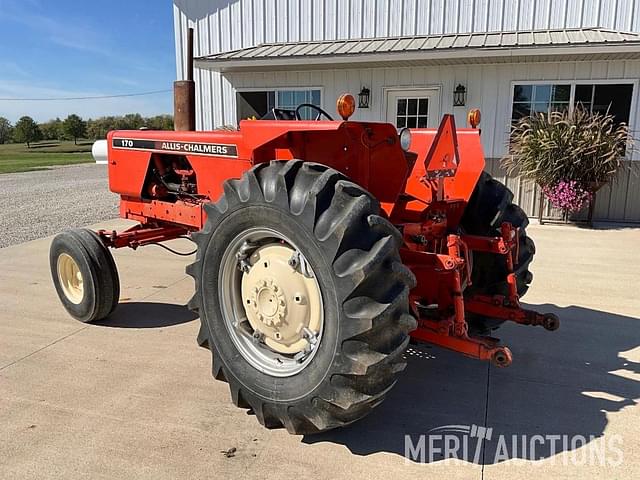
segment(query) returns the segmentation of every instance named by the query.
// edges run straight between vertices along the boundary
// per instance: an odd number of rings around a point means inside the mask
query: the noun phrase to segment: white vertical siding
[[[206,37],[208,41],[199,44],[197,56],[243,48],[266,42],[274,42],[396,36],[408,35],[563,28],[594,27],[640,32],[640,0],[174,0],[174,10],[177,53],[182,52],[182,43],[187,27],[195,27],[197,38]],[[178,74],[183,75],[183,57],[178,53]]]
[[[640,76],[640,60],[623,61],[570,62],[502,64],[350,69],[253,73],[234,73],[225,75],[231,85],[243,88],[286,87],[321,87],[323,91],[323,108],[330,112],[335,110],[334,103],[338,95],[347,91],[355,94],[363,84],[369,86],[372,94],[370,109],[356,109],[353,120],[385,120],[386,112],[385,90],[394,87],[439,87],[441,95],[441,113],[454,113],[459,126],[465,125],[467,111],[471,108],[480,108],[483,114],[482,129],[482,143],[487,162],[487,170],[506,184],[514,193],[519,204],[531,215],[537,215],[539,192],[534,185],[516,177],[509,177],[500,169],[498,158],[505,154],[511,113],[511,86],[514,81],[523,81],[622,80],[637,80]],[[621,173],[618,183],[612,188],[608,186],[598,193],[595,214],[595,220],[607,220],[640,222],[640,181],[635,174],[626,171]],[[468,89],[467,106],[458,108],[452,107],[452,93],[456,83],[463,83]],[[635,101],[631,114],[631,128],[636,130],[640,113],[640,102]],[[235,124],[235,106],[230,101],[226,108],[230,115],[225,118],[227,123]],[[557,217],[558,213],[545,206],[545,217]]]
[[[174,19],[177,77],[185,77],[184,44],[188,27],[195,27],[195,55],[199,56],[271,42],[356,38],[557,28],[600,27],[640,33],[640,0],[174,0]],[[439,86],[441,93],[441,114],[453,111],[459,124],[464,125],[467,108],[479,107],[483,113],[483,148],[488,159],[487,170],[506,183],[515,193],[519,202],[529,214],[537,214],[539,193],[534,186],[517,178],[509,178],[501,171],[497,159],[505,152],[511,107],[511,82],[521,80],[640,79],[640,61],[599,61],[522,64],[421,67],[249,73],[221,75],[206,69],[196,69],[197,129],[207,129],[236,122],[235,88],[296,87],[322,87],[324,108],[333,112],[335,98],[346,90],[356,94],[363,84],[371,89],[371,109],[357,111],[354,119],[385,120],[385,88]],[[606,186],[598,195],[594,218],[622,221],[640,221],[640,176],[624,172],[614,187]],[[468,90],[467,107],[453,109],[452,92],[457,82],[466,85]],[[632,104],[631,127],[637,131],[640,127],[640,101]],[[545,213],[554,215],[547,207]]]
[[[413,88],[435,86],[441,89],[441,110],[439,114],[454,113],[459,126],[466,123],[466,112],[471,108],[480,108],[483,114],[483,146],[486,157],[500,157],[505,153],[510,123],[512,82],[521,81],[547,81],[551,82],[581,80],[638,80],[640,73],[640,60],[613,61],[531,63],[410,67],[345,69],[257,73],[229,73],[224,77],[232,85],[243,88],[304,87],[323,87],[323,108],[330,112],[335,110],[335,99],[343,92],[357,93],[362,85],[368,85],[372,95],[369,109],[356,109],[353,120],[386,121],[385,89],[399,87]],[[467,87],[467,103],[465,107],[453,108],[453,90],[459,82]],[[640,101],[633,104],[635,110],[631,112],[631,129],[639,130]],[[229,102],[230,109],[225,116],[225,123],[236,124],[233,102]]]
[[[607,28],[640,31],[640,0],[174,0],[174,21],[178,78],[185,78],[184,43],[188,26],[196,29],[195,56],[243,48],[264,42],[312,40],[456,32],[601,26]],[[509,79],[551,80],[559,77],[559,69],[570,69],[575,78],[620,78],[620,73],[609,70],[610,62],[585,62],[575,65],[570,62],[566,64],[536,64],[530,67],[510,66],[481,66],[446,68],[437,79],[433,74],[441,68],[413,69],[410,81],[396,81],[397,85],[427,85],[433,82],[444,85],[442,105],[450,105],[451,85],[466,78],[470,99],[482,92],[482,106],[485,116],[497,122],[485,138],[488,155],[499,155],[508,122],[510,105],[507,96],[497,94],[510,88]],[[226,77],[206,69],[197,72],[197,125],[199,129],[235,123],[235,76]],[[383,85],[390,85],[389,80],[381,81],[380,75],[367,71],[355,70],[348,75],[354,93],[362,83],[370,86],[375,106]],[[338,82],[336,89],[326,87],[325,98],[334,99],[347,86]],[[369,112],[371,119],[380,120],[383,114],[374,106]],[[273,82],[265,82],[261,87],[281,85],[278,74]],[[473,80],[479,80],[479,85],[474,89]],[[515,76],[513,72],[528,68]],[[363,77],[373,77],[370,83]]]

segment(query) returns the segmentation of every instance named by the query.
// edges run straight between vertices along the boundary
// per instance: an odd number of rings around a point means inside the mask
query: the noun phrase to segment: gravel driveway
[[[2,210],[0,217],[0,248],[54,234],[66,229],[83,226],[118,216],[118,196],[108,190],[107,165],[85,164],[56,167],[47,170],[0,175],[0,203]]]

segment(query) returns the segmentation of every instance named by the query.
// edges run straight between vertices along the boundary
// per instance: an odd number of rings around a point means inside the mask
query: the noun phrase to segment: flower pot
[[[593,225],[593,216],[595,205],[597,192],[604,186],[609,182],[588,182],[588,188],[591,193],[591,198],[589,202],[588,211],[587,222],[590,227],[594,226]]]

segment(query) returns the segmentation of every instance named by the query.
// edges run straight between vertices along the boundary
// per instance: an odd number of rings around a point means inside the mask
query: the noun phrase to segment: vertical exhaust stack
[[[187,38],[187,65],[186,80],[179,80],[174,82],[174,129],[177,131],[195,131],[195,83],[193,79],[194,40],[194,32],[193,28],[189,28]]]

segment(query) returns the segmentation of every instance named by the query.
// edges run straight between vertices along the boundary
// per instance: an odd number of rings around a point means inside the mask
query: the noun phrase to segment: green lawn
[[[4,173],[21,172],[33,170],[41,170],[51,166],[91,162],[93,161],[91,154],[92,141],[79,140],[77,146],[71,141],[56,142],[58,141],[44,141],[31,144],[31,148],[27,148],[26,144],[12,144],[0,145],[0,174]]]

